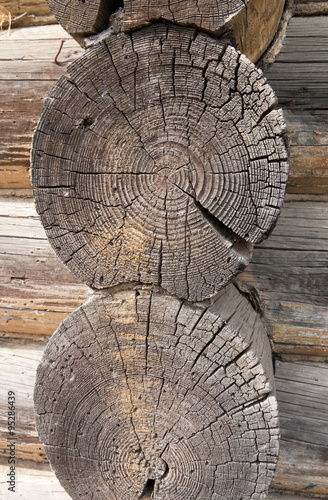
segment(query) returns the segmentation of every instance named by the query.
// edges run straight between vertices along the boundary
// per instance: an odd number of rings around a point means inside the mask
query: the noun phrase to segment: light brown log
[[[125,499],[150,498],[180,500],[243,498],[260,499],[268,490],[278,458],[278,425],[276,400],[273,391],[273,377],[270,346],[265,332],[256,312],[232,284],[215,297],[212,304],[195,306],[151,288],[139,287],[134,289],[99,293],[65,320],[49,342],[38,370],[35,392],[38,431],[56,475],[72,498],[99,499]]]
[[[99,42],[70,67],[70,78],[61,78],[45,105],[34,137],[32,155],[32,179],[38,211],[51,243],[61,259],[76,275],[90,286],[97,289],[123,282],[153,283],[189,300],[202,300],[220,289],[248,264],[253,243],[264,239],[273,228],[283,201],[288,169],[284,137],[284,122],[280,111],[274,110],[276,98],[259,70],[235,49],[191,29],[156,24],[130,35],[120,34]]]
[[[10,30],[11,28],[15,28],[23,26],[32,26],[56,23],[56,19],[52,14],[50,9],[45,0],[1,0],[0,9],[0,22],[1,30]]]
[[[238,277],[246,284],[253,285],[258,290],[264,310],[263,320],[273,343],[273,351],[283,357],[323,357],[328,355],[328,290],[326,284],[328,280],[327,260],[328,256],[328,202],[297,202],[285,203],[276,227],[268,240],[255,248],[250,266]],[[88,298],[88,287],[84,285],[59,261],[48,241],[36,213],[32,200],[0,199],[0,294],[2,299],[0,325],[0,337],[39,339],[51,336],[62,320]]]

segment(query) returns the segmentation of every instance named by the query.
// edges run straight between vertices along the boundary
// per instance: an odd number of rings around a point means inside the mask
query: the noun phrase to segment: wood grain
[[[287,202],[284,206],[276,227],[268,240],[255,248],[250,267],[239,277],[244,283],[255,286],[258,290],[265,310],[264,321],[273,343],[274,352],[287,355],[326,356],[328,348],[327,282],[328,240],[328,203],[310,202]],[[88,295],[88,287],[79,282],[58,259],[47,240],[32,201],[12,198],[0,200],[0,259],[2,304],[1,335],[19,338],[38,338],[51,335],[63,318],[84,302]],[[56,285],[52,278],[56,275]]]
[[[2,62],[3,71],[0,76],[1,109],[0,122],[2,137],[0,148],[0,192],[8,189],[15,193],[22,189],[31,189],[28,173],[31,139],[44,99],[57,79],[66,71],[67,64],[63,61],[69,62],[83,52],[76,42],[70,39],[60,26],[53,26],[12,30],[10,38],[0,31],[0,44],[1,52],[7,59]],[[279,102],[283,104],[284,115],[290,140],[290,171],[287,192],[304,195],[308,193],[324,195],[328,193],[327,165],[328,132],[327,125],[328,119],[325,107],[328,98],[326,85],[317,81],[321,74],[312,70],[313,53],[319,65],[326,67],[326,44],[321,41],[328,39],[328,35],[325,18],[312,17],[306,19],[294,18],[289,25],[284,43],[284,47],[276,63],[265,72],[278,95]],[[319,99],[312,90],[306,92],[300,89],[306,86],[303,76],[315,86],[323,87],[323,99]],[[59,60],[60,66],[53,63],[62,38],[66,38]],[[299,68],[298,93],[292,91],[295,86],[293,74],[295,66]],[[298,102],[297,95],[307,96],[309,107],[303,108],[303,101]],[[283,79],[277,79],[275,73],[276,64],[280,66],[279,72]],[[39,71],[32,70],[39,67]]]
[[[34,136],[31,157],[32,180],[37,208],[49,239],[59,257],[80,279],[93,288],[99,289],[123,282],[154,283],[179,296],[193,301],[202,300],[219,290],[248,264],[253,244],[267,237],[279,214],[284,196],[288,170],[284,135],[285,125],[280,111],[275,109],[276,98],[263,76],[246,57],[237,53],[234,48],[191,29],[156,24],[128,35],[113,35],[97,43],[69,68],[70,78],[61,78],[46,101]]]
[[[31,189],[28,172],[32,134],[35,127],[46,96],[56,81],[65,71],[68,63],[72,62],[82,50],[60,27],[61,26],[52,26],[33,28],[23,28],[11,31],[10,37],[4,32],[0,32],[1,73],[0,78],[1,109],[0,118],[0,124],[2,140],[0,146],[0,188],[5,189]],[[58,59],[59,65],[53,62],[59,47],[61,38],[66,39]]]
[[[30,461],[17,460],[17,474],[20,479],[15,493],[11,493],[11,500],[17,500],[23,496],[24,500],[35,500],[35,492],[38,491],[38,494],[42,500],[70,500],[70,497],[61,486],[55,475],[51,470],[48,463],[41,464]],[[271,491],[268,496],[268,500],[295,500],[295,496],[287,492],[280,493],[275,491]],[[4,476],[8,470],[8,465],[6,461],[0,458],[0,474]],[[7,495],[7,487],[4,483],[0,483],[0,497]],[[308,497],[298,495],[296,500],[308,500]]]
[[[37,371],[34,397],[38,432],[53,469],[61,483],[72,498],[117,499],[155,498],[176,500],[241,498],[260,499],[268,491],[278,459],[279,437],[277,406],[275,397],[270,345],[261,321],[251,305],[233,285],[227,285],[209,305],[188,303],[153,287],[139,286],[120,291],[110,290],[95,294],[88,302],[66,318],[49,342]]]
[[[273,488],[297,491],[299,495],[316,494],[324,498],[328,495],[328,466],[327,447],[325,443],[327,436],[327,411],[323,411],[327,400],[327,371],[324,363],[289,363],[276,361],[275,377],[277,388],[277,398],[282,417],[281,424],[282,439],[278,464],[272,486]],[[35,480],[33,484],[40,482],[41,489],[43,472],[48,469],[41,462],[46,460],[43,447],[38,438],[35,425],[35,415],[33,409],[33,390],[37,366],[41,359],[45,342],[13,342],[4,338],[0,342],[0,382],[3,389],[0,399],[0,413],[3,417],[0,424],[0,456],[6,457],[8,452],[6,422],[4,418],[6,401],[6,390],[15,390],[17,397],[17,409],[19,413],[17,442],[19,446],[19,453],[26,458],[38,462],[37,470],[26,473]],[[313,423],[315,423],[318,434],[322,433],[322,444],[314,445],[310,443],[313,433]],[[286,491],[281,497],[272,490],[272,499],[290,500]],[[18,464],[21,468],[33,467],[32,462],[25,461]],[[48,477],[54,488],[53,475]],[[24,476],[20,474],[21,482],[25,483]],[[295,392],[295,381],[298,385]],[[25,480],[28,488],[29,481]],[[302,433],[296,431],[302,429]],[[58,489],[62,491],[58,484]]]
[[[57,22],[45,0],[1,0],[0,11],[0,19],[1,29],[5,29],[16,28],[24,26],[36,26],[55,23]]]

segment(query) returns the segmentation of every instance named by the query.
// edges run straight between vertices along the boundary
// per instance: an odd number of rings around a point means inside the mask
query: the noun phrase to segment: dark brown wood
[[[156,24],[130,35],[114,35],[98,43],[70,67],[70,78],[61,78],[45,105],[34,137],[32,155],[32,173],[37,209],[52,245],[61,259],[76,275],[90,286],[97,289],[123,282],[154,283],[173,293],[193,301],[202,300],[220,289],[248,264],[253,243],[258,242],[268,235],[276,221],[283,201],[288,169],[284,137],[284,123],[280,111],[274,110],[276,98],[259,70],[234,48],[190,29]]]
[[[191,305],[158,290],[145,287],[99,293],[65,320],[49,342],[38,370],[35,392],[38,431],[56,475],[72,498],[117,499],[158,498],[175,500],[244,498],[261,499],[269,487],[277,461],[279,435],[276,400],[273,390],[273,374],[269,341],[257,314],[249,303],[233,285],[229,285],[208,305]]]

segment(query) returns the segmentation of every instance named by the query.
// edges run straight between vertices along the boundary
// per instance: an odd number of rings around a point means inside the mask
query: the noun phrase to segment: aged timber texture
[[[137,287],[133,290],[115,290],[96,293],[91,300],[68,317],[49,341],[38,369],[35,396],[38,430],[56,475],[72,498],[130,500],[149,498],[177,500],[205,499],[260,499],[267,490],[272,479],[278,456],[278,430],[277,403],[273,391],[273,373],[268,338],[256,313],[248,302],[233,285],[228,285],[210,304],[192,305],[152,287]]]
[[[193,29],[156,24],[129,35],[117,34],[99,42],[69,67],[70,77],[62,77],[52,91],[43,109],[33,142],[32,159],[32,179],[38,211],[50,241],[60,258],[84,282],[97,289],[124,282],[154,283],[181,297],[195,301],[204,299],[220,289],[248,264],[253,244],[267,237],[276,222],[284,196],[288,169],[284,135],[285,127],[281,112],[275,109],[276,97],[260,71],[244,56],[231,47]]]
[[[225,36],[242,52],[254,62],[260,58],[271,43],[279,29],[285,4],[284,0],[217,0],[209,0],[200,2],[196,0],[186,0],[171,2],[167,0],[106,0],[86,0],[82,2],[78,0],[46,0],[62,26],[83,45],[85,42],[83,38],[103,31],[110,27],[110,31],[132,31],[156,21],[164,21],[187,26],[192,26],[215,35]]]

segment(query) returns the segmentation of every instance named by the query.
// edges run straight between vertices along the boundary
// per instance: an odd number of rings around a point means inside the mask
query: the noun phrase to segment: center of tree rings
[[[155,24],[147,28],[128,34],[120,33],[101,40],[69,67],[69,78],[63,76],[54,87],[43,109],[33,141],[32,174],[37,209],[50,241],[59,256],[77,276],[90,286],[97,289],[124,282],[154,283],[181,297],[196,301],[209,297],[225,285],[249,263],[253,244],[268,236],[276,221],[283,201],[288,170],[284,140],[284,124],[281,112],[274,109],[276,99],[260,70],[232,47],[190,28]]]

